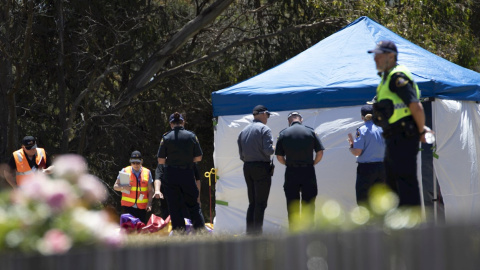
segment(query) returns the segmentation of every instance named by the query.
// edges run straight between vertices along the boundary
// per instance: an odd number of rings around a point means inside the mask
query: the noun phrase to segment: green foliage
[[[307,204],[294,203],[290,209],[293,217],[293,221],[289,229],[293,233],[299,233],[307,231],[318,230],[322,231],[329,230],[350,230],[365,226],[377,226],[382,227],[386,230],[395,230],[411,228],[419,226],[425,222],[425,218],[422,214],[420,207],[402,207],[398,208],[398,196],[385,185],[381,184],[377,184],[370,189],[369,194],[369,198],[367,202],[350,210],[343,209],[339,203],[333,200],[323,197],[319,198],[320,202],[319,207],[315,208]],[[312,221],[312,215],[316,217]]]

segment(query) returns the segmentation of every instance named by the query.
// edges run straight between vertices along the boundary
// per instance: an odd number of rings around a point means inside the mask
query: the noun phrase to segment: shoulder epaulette
[[[283,129],[278,133],[280,134],[286,130],[288,128],[285,128]]]

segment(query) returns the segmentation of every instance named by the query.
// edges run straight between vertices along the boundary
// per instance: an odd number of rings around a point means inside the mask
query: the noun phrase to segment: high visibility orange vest
[[[140,181],[137,181],[136,175],[132,172],[132,168],[133,167],[129,166],[124,168],[125,173],[130,174],[130,181],[131,189],[129,194],[122,192],[121,206],[125,206],[130,207],[136,203],[139,209],[146,209],[148,202],[148,183],[150,174],[150,170],[146,168],[142,167],[140,175]]]
[[[16,165],[16,181],[18,186],[22,185],[26,181],[24,180],[28,178],[35,172],[30,167],[26,156],[22,148],[13,153]],[[36,148],[37,152],[35,162],[39,169],[45,169],[46,161],[46,156],[44,148]]]

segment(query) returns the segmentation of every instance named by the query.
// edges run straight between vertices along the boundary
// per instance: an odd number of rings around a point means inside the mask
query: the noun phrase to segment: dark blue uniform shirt
[[[278,138],[275,151],[275,155],[282,156],[286,156],[286,165],[308,165],[313,164],[314,160],[313,153],[324,149],[319,137],[312,128],[304,126],[299,122],[293,122],[291,126],[281,131]]]
[[[157,155],[158,158],[166,158],[166,165],[175,166],[191,166],[193,169],[193,158],[203,155],[198,139],[194,133],[190,131],[186,130],[182,126],[178,126],[163,135]]]

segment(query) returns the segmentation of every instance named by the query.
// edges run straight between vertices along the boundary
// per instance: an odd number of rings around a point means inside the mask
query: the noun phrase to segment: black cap
[[[269,115],[270,115],[270,113],[266,107],[262,105],[258,105],[254,107],[253,111],[253,115],[256,115],[260,113],[265,113]]]
[[[387,40],[383,40],[385,41],[380,41],[373,50],[369,50],[368,53],[398,53],[396,45],[395,46],[394,42]]]
[[[183,121],[184,121],[184,119],[182,115],[183,114],[179,114],[179,118],[177,119],[175,119],[175,113],[170,115],[169,120],[170,123],[176,120]]]
[[[142,162],[142,156],[140,152],[136,150],[132,152],[130,157],[130,161],[131,163],[134,162]]]
[[[301,114],[298,112],[294,111],[294,112],[289,113],[288,118],[290,118],[292,116],[296,116],[297,115],[303,118]]]
[[[364,116],[368,114],[373,114],[373,106],[371,105],[365,105],[361,107],[361,115]]]
[[[27,150],[36,149],[37,147],[35,138],[32,136],[25,136],[22,141],[22,144]]]

